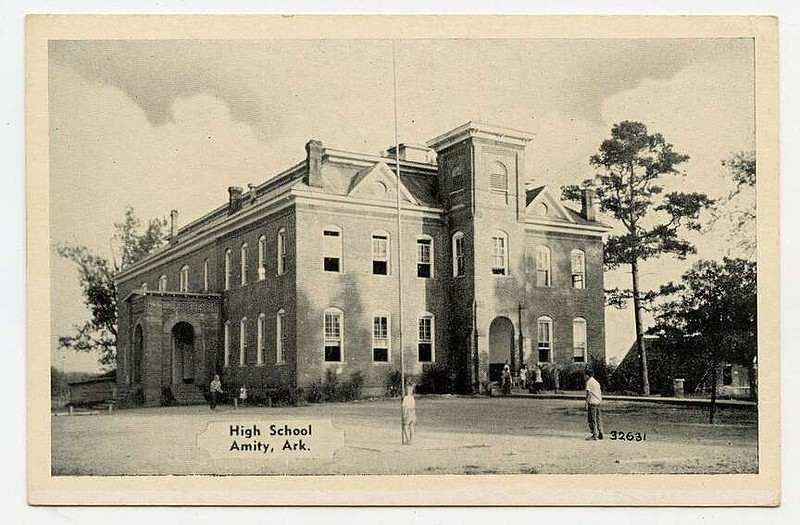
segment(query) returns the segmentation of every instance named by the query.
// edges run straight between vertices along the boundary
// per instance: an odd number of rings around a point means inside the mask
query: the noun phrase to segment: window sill
[[[287,364],[287,362],[286,361],[280,361],[282,362],[277,362],[276,361],[275,366],[282,366]]]
[[[464,192],[465,190],[463,187],[458,189],[457,189],[450,192],[449,195],[452,196],[457,195]]]
[[[262,368],[266,366],[266,364],[264,363],[257,363],[256,362],[255,367],[260,368]]]

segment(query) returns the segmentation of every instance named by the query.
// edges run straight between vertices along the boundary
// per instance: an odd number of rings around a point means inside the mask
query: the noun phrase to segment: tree
[[[726,226],[730,230],[728,256],[735,248],[746,258],[754,259],[756,255],[756,209],[755,194],[756,172],[756,159],[754,151],[743,151],[736,154],[727,159],[722,160],[722,165],[728,169],[732,180],[735,184],[734,188],[727,196],[723,197],[715,208],[712,221],[717,224],[721,219],[725,219]]]
[[[698,261],[682,278],[682,282],[676,289],[675,298],[658,307],[655,324],[650,331],[671,342],[677,347],[688,338],[697,340],[702,360],[710,367],[712,374],[712,399],[711,420],[713,424],[716,395],[716,373],[719,363],[729,363],[747,366],[750,372],[751,397],[755,398],[755,359],[757,355],[757,268],[755,262],[739,258],[723,258],[723,262],[711,261]]]
[[[114,279],[117,274],[163,245],[167,239],[167,219],[151,219],[142,232],[142,223],[135,215],[133,207],[127,206],[124,221],[114,224],[115,232],[112,238],[112,255],[110,259],[83,246],[74,246],[67,244],[56,245],[55,250],[61,256],[75,263],[78,267],[79,281],[84,299],[84,303],[92,316],[81,325],[75,325],[76,334],[59,337],[59,347],[81,351],[100,351],[99,363],[106,369],[113,368],[116,361],[117,337],[117,294]]]
[[[648,396],[650,392],[647,370],[647,359],[643,339],[642,313],[652,305],[660,292],[641,290],[639,279],[639,266],[642,261],[665,254],[672,254],[682,259],[696,251],[692,244],[679,236],[682,230],[700,230],[699,213],[714,202],[704,194],[675,192],[663,194],[663,187],[657,183],[663,176],[681,174],[676,167],[690,158],[686,155],[676,152],[660,133],[649,134],[645,125],[638,122],[624,121],[612,127],[611,138],[603,141],[597,154],[591,157],[590,164],[601,171],[593,178],[583,182],[583,187],[595,189],[600,210],[617,220],[624,230],[622,234],[608,236],[604,253],[606,268],[613,269],[625,264],[630,266],[632,278],[632,289],[617,289],[608,291],[608,304],[622,309],[629,299],[633,299],[637,349],[640,360],[641,390]],[[570,200],[580,200],[581,195],[579,186],[562,187],[563,198]]]

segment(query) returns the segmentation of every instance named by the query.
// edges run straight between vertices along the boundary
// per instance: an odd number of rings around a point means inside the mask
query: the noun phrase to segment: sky
[[[166,216],[176,207],[184,224],[227,201],[227,186],[260,183],[304,158],[304,144],[313,137],[333,148],[374,154],[394,144],[392,43],[388,40],[174,40],[50,41],[50,126],[51,242],[70,242],[108,254],[113,227],[130,204],[141,219]],[[399,141],[423,142],[472,119],[532,132],[535,136],[526,153],[527,179],[554,189],[589,178],[595,173],[588,161],[619,120],[639,120],[691,157],[682,167],[683,175],[665,180],[666,189],[707,192],[713,199],[726,195],[733,188],[721,159],[754,147],[753,45],[750,39],[605,39],[453,40],[397,40],[396,45]],[[52,354],[55,365],[70,371],[95,369],[96,356],[57,350],[57,338],[88,317],[73,264],[52,255]],[[730,228],[719,222],[689,237],[698,244],[698,255],[682,262],[668,256],[642,265],[642,284],[649,288],[677,278],[698,258],[720,258],[729,247]],[[624,355],[634,339],[632,311],[607,309],[607,357]],[[622,270],[606,274],[606,287],[629,285],[630,276]]]

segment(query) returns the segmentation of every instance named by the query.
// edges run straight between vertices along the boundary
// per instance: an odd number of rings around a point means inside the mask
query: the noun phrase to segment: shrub
[[[272,397],[273,405],[276,406],[297,406],[302,399],[301,391],[296,388],[286,385],[281,385]]]
[[[350,401],[360,399],[364,382],[364,377],[362,371],[354,371],[345,381],[341,381],[335,372],[329,369],[326,373],[324,382],[321,387],[322,396],[322,400],[329,401]]]
[[[172,406],[176,404],[176,399],[172,390],[171,386],[164,386],[161,390],[161,406]]]
[[[417,388],[418,392],[423,393],[439,394],[444,393],[451,392],[455,381],[455,374],[451,374],[448,368],[444,365],[440,363],[435,363],[425,366]]]
[[[401,386],[402,376],[400,370],[396,369],[392,369],[387,375],[386,380],[387,396],[392,397],[396,397],[402,395],[402,390]]]
[[[318,380],[311,383],[311,384],[304,392],[305,396],[305,400],[309,403],[319,403],[324,401],[324,386],[322,382]]]

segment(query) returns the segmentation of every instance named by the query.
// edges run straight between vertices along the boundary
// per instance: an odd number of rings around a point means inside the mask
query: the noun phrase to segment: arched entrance
[[[489,381],[500,381],[502,377],[502,370],[507,360],[510,365],[513,363],[514,341],[514,328],[512,323],[507,317],[497,317],[492,322],[489,328]]]
[[[144,339],[142,326],[137,324],[134,331],[133,344],[130,367],[130,379],[132,384],[139,384],[142,380],[142,371],[144,347]]]
[[[173,383],[193,383],[195,379],[194,346],[195,338],[193,325],[185,322],[179,322],[173,327],[172,332],[173,360]]]

